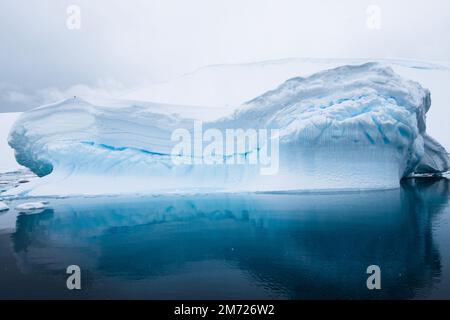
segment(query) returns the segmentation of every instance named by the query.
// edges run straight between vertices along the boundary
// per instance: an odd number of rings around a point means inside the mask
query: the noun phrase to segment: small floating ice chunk
[[[0,212],[3,212],[9,210],[9,208],[4,202],[0,202]]]
[[[46,202],[31,202],[29,203],[24,203],[17,206],[16,209],[21,210],[35,210],[44,209],[46,205]]]

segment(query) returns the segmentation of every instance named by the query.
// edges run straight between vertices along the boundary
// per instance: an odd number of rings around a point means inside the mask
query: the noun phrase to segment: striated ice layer
[[[358,66],[345,66],[315,74],[307,78],[292,78],[278,87],[244,104],[232,114],[203,122],[203,130],[217,129],[225,135],[226,129],[277,129],[279,142],[279,165],[273,175],[261,175],[261,164],[174,164],[170,155],[177,142],[170,139],[174,130],[184,128],[194,134],[194,119],[205,119],[210,111],[195,108],[124,102],[106,106],[96,106],[77,98],[38,108],[23,114],[10,131],[9,143],[15,150],[17,161],[43,178],[18,188],[13,193],[36,195],[75,194],[91,194],[234,191],[270,191],[397,188],[401,178],[417,173],[440,173],[448,170],[450,161],[446,152],[440,144],[426,134],[426,113],[431,106],[430,92],[417,83],[401,78],[388,67],[373,63]],[[264,146],[259,145],[244,154],[224,150],[214,156],[244,158],[253,152],[259,153]]]

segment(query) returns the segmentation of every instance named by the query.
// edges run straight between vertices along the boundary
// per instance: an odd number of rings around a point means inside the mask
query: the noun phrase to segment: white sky
[[[52,92],[80,84],[106,90],[133,86],[145,81],[161,81],[208,64],[247,62],[290,57],[339,58],[403,58],[450,61],[450,0],[308,0],[59,0],[0,0],[0,112],[31,108],[52,96]],[[67,7],[73,3],[81,8],[81,29],[77,31],[66,29]],[[381,10],[381,30],[370,30],[366,25],[368,5],[378,5]]]

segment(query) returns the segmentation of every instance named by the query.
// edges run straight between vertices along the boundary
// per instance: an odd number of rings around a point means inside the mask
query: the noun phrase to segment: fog
[[[290,0],[132,0],[77,0],[65,1],[43,0],[1,0],[0,7],[0,112],[20,111],[57,99],[66,94],[81,94],[88,91],[115,92],[131,88],[144,82],[160,82],[209,64],[239,63],[292,57],[339,58],[405,58],[432,61],[450,61],[450,42],[446,40],[450,29],[450,0],[399,0],[395,1],[335,0],[308,1]],[[71,4],[80,7],[80,29],[71,29],[66,25],[70,16],[66,10]],[[379,10],[379,25],[374,28],[367,26],[369,5],[376,5]]]

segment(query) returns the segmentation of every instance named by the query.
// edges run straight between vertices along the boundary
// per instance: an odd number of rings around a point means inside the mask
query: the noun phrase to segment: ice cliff
[[[228,129],[276,129],[279,142],[279,167],[274,175],[261,175],[257,165],[243,164],[237,165],[173,164],[171,153],[176,143],[171,137],[173,131],[182,128],[190,132],[194,131],[194,119],[205,119],[209,109],[199,112],[193,107],[178,107],[140,103],[117,103],[113,105],[97,106],[76,98],[38,108],[23,114],[11,129],[9,143],[15,150],[16,160],[43,178],[12,191],[31,195],[180,192],[191,191],[273,191],[339,189],[373,189],[398,187],[400,179],[416,173],[440,173],[448,170],[450,161],[444,147],[426,134],[426,114],[431,105],[430,92],[418,83],[401,78],[388,67],[375,63],[369,63],[357,66],[345,66],[317,73],[307,78],[291,78],[278,87],[244,104],[230,115],[203,122],[203,128],[224,132]],[[220,157],[243,156],[223,149],[223,153],[215,154]],[[248,152],[259,152],[262,146],[258,145]]]

